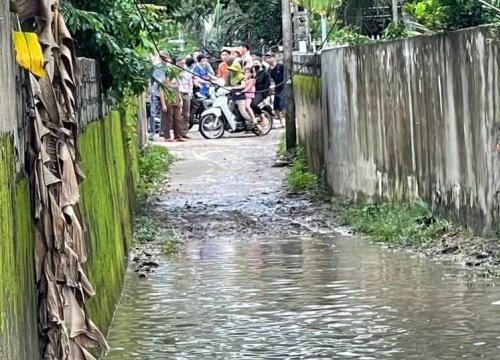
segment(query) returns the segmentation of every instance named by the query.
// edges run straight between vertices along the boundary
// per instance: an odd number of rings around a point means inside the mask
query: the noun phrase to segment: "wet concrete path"
[[[274,131],[267,138],[227,138],[217,141],[193,140],[188,143],[169,145],[179,160],[174,168],[167,194],[159,199],[157,208],[166,223],[175,228],[185,244],[179,256],[163,259],[157,271],[144,280],[131,271],[127,276],[124,293],[108,338],[113,350],[105,359],[414,359],[497,359],[500,352],[500,306],[494,305],[500,298],[496,280],[476,280],[461,266],[433,262],[403,253],[391,253],[362,239],[334,232],[335,221],[323,206],[316,205],[303,198],[286,196],[281,185],[282,169],[271,168],[280,132]]]

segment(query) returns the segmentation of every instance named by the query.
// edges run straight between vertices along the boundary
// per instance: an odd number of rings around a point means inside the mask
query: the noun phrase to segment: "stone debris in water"
[[[136,273],[142,278],[147,277],[147,273],[155,272],[154,268],[160,267],[159,253],[158,249],[158,254],[154,255],[151,249],[143,250],[137,248],[133,251],[135,252],[131,257],[132,261],[130,265],[131,269]]]

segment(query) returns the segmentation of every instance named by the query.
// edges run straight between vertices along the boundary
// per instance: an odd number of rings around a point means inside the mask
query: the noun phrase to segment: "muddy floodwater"
[[[334,231],[335,222],[324,208],[303,198],[286,196],[281,187],[282,169],[270,168],[279,131],[274,131],[268,138],[234,138],[217,141],[194,140],[185,144],[175,144],[173,150],[179,160],[173,172],[168,194],[157,201],[156,211],[164,212],[164,221],[176,229],[184,244],[179,256],[162,259],[159,267],[145,279],[132,272],[127,275],[124,293],[109,335],[112,350],[107,359],[403,359],[500,359],[500,314],[498,281],[473,277],[469,270],[457,264],[436,262],[401,252],[390,252],[363,239]]]

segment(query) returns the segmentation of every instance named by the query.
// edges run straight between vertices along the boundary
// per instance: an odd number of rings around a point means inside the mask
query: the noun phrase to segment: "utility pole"
[[[292,47],[293,45],[292,52],[294,48],[295,50],[299,49],[299,42],[300,38],[298,35],[298,30],[300,26],[298,12],[298,5],[289,1],[290,5],[291,16],[292,24],[291,26],[292,30]]]
[[[393,20],[394,23],[397,24],[399,23],[398,3],[398,0],[392,0],[392,4]]]
[[[293,41],[292,30],[291,7],[290,0],[282,0],[282,20],[283,42],[283,53],[285,74],[285,79],[289,79],[293,72]],[[292,155],[296,147],[297,137],[294,96],[293,95],[293,88],[292,81],[288,81],[285,85],[286,97],[286,147],[288,155]]]
[[[322,44],[326,44],[327,32],[327,23],[326,18],[323,14],[321,17],[321,40]]]

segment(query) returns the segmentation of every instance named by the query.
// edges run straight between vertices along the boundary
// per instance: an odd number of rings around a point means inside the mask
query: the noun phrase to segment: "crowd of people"
[[[166,142],[183,142],[189,139],[189,121],[191,109],[191,103],[194,92],[198,92],[203,96],[208,97],[210,93],[210,86],[216,83],[222,84],[231,91],[230,97],[231,105],[237,107],[241,115],[249,125],[256,124],[254,108],[273,93],[274,97],[274,112],[282,127],[285,105],[285,82],[283,65],[279,63],[273,53],[262,54],[258,52],[251,53],[250,47],[244,43],[239,47],[224,47],[220,53],[219,65],[215,68],[210,64],[206,55],[198,51],[178,59],[172,59],[168,52],[161,52],[152,59],[155,65],[148,94],[148,103],[149,133],[151,138],[157,133],[163,136]],[[182,69],[180,75],[175,78],[167,78],[167,68],[175,63],[178,69]],[[161,119],[161,125],[159,130],[156,121],[157,117]]]

